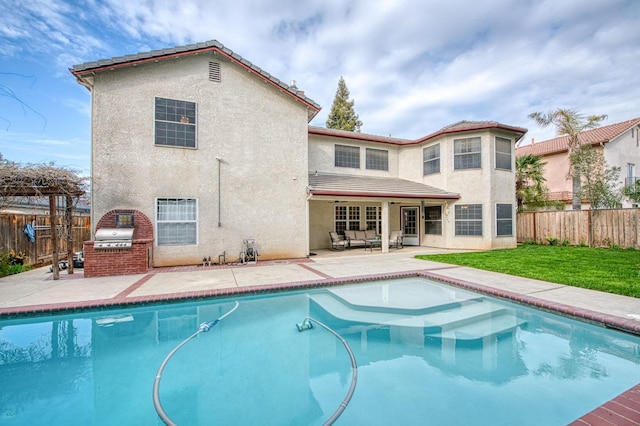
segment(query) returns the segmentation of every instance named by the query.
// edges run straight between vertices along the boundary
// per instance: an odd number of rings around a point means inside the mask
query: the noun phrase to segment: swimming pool
[[[105,311],[89,311],[77,314],[0,321],[0,424],[131,425],[161,424],[152,403],[152,389],[158,368],[169,352],[197,330],[200,324],[223,316],[239,301],[239,307],[207,333],[202,333],[177,351],[165,368],[159,393],[164,409],[180,425],[212,424],[321,425],[335,410],[351,386],[351,364],[345,348],[335,336],[318,326],[300,333],[295,326],[309,316],[336,330],[348,343],[358,363],[358,381],[353,397],[336,424],[363,425],[567,424],[640,382],[640,338],[546,313],[421,278],[408,278],[285,293]]]

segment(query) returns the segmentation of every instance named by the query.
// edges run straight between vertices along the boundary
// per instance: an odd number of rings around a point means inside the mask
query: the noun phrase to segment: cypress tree
[[[356,132],[360,132],[360,127],[363,125],[354,109],[354,100],[349,100],[350,93],[342,76],[340,78],[331,110],[326,123],[327,128],[343,130]]]

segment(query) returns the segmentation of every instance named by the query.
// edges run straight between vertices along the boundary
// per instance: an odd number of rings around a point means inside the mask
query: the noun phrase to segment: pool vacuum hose
[[[163,371],[166,365],[176,352],[199,334],[203,332],[207,332],[219,322],[237,309],[240,304],[236,301],[234,307],[225,314],[213,321],[201,323],[198,330],[178,345],[166,356],[157,372],[153,388],[153,401],[155,409],[158,415],[165,424],[171,426],[176,426],[176,424],[165,412],[160,401],[159,392],[160,383]]]
[[[334,335],[344,346],[351,360],[352,372],[352,378],[350,387],[345,397],[337,409],[323,425],[324,426],[330,426],[335,422],[346,408],[352,398],[357,382],[357,364],[353,353],[350,347],[344,338],[331,328],[323,323],[315,319],[307,317],[301,323],[297,323],[296,326],[299,332],[312,329],[313,328],[312,321],[319,325]]]

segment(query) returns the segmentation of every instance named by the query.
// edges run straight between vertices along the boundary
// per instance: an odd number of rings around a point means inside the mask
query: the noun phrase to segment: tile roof
[[[640,117],[637,118],[585,131],[579,134],[579,140],[581,144],[594,144],[607,143],[619,136],[633,127],[640,124]],[[552,139],[523,146],[516,147],[516,156],[521,156],[529,154],[538,155],[549,155],[567,151],[569,136],[560,136]]]
[[[449,134],[488,129],[501,129],[516,133],[519,139],[527,133],[528,129],[503,124],[493,121],[461,121],[447,126],[427,136],[414,140],[381,136],[341,130],[331,129],[313,126],[309,126],[309,134],[324,136],[331,136],[346,139],[351,139],[361,141],[375,142],[396,145],[410,145],[419,144],[442,135]]]
[[[415,143],[421,143],[445,134],[459,133],[461,132],[491,129],[500,129],[516,133],[519,137],[515,140],[521,139],[527,132],[529,129],[507,125],[494,121],[459,121],[459,122],[446,126],[433,133],[415,141]]]
[[[320,173],[309,173],[309,192],[314,195],[342,196],[371,197],[433,199],[456,199],[460,198],[459,194],[445,191],[428,185],[397,178],[392,178]]]
[[[80,79],[83,75],[98,71],[107,70],[124,67],[146,62],[152,62],[162,59],[172,58],[201,53],[207,51],[215,51],[248,70],[268,82],[294,97],[302,101],[317,112],[321,109],[320,105],[305,95],[293,85],[288,85],[226,47],[221,43],[216,40],[210,40],[205,42],[157,50],[93,61],[75,65],[69,71]]]
[[[405,139],[388,137],[368,134],[357,132],[333,129],[314,126],[309,126],[309,134],[337,137],[343,139],[351,139],[360,141],[377,142],[401,145],[413,143],[413,141]]]

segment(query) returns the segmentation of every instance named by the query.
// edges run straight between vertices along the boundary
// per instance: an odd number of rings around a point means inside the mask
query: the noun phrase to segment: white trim
[[[199,241],[199,209],[198,207],[199,203],[197,198],[183,197],[156,197],[154,200],[154,228],[155,246],[189,246],[198,245]],[[195,223],[195,242],[187,244],[160,244],[160,239],[158,234],[159,228],[159,223]],[[191,200],[195,201],[195,219],[193,220],[183,219],[177,220],[164,220],[160,221],[158,218],[158,200]]]

